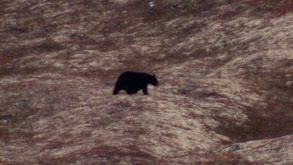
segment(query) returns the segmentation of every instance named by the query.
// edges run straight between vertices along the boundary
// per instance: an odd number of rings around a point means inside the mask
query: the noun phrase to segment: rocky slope
[[[173,0],[167,1],[111,0],[7,1],[0,1],[0,158],[0,164],[196,164],[293,164],[293,56],[292,52],[293,32],[292,2],[288,0],[277,1],[273,0],[247,0],[243,1],[227,0]],[[156,74],[160,82],[160,86],[156,88],[150,86],[148,97],[140,92],[133,96],[122,92],[118,95],[112,96],[113,85],[120,73],[127,70],[140,71]]]

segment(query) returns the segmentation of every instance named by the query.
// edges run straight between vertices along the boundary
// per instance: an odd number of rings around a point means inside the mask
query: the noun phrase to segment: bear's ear
[[[153,77],[156,77],[154,74]]]

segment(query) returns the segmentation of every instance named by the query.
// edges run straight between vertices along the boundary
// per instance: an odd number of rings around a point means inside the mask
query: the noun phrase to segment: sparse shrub
[[[293,1],[289,0],[251,0],[249,1],[243,2],[246,3],[250,6],[254,8],[252,11],[252,14],[256,16],[263,16],[263,14],[270,13],[272,17],[273,16],[277,16],[278,17],[284,15],[284,14],[293,12]]]
[[[48,39],[46,40],[36,47],[37,50],[42,51],[48,51],[48,52],[52,51],[56,51],[66,49],[64,48],[66,47],[61,44],[51,39]]]
[[[213,160],[207,163],[207,165],[252,165],[252,163],[250,161],[246,160],[239,155],[238,155],[234,153],[228,152],[229,153],[224,153],[217,155],[213,155],[215,156],[211,158],[215,160]]]
[[[212,151],[212,150],[207,152],[203,154],[198,155],[202,158],[205,158],[209,161],[203,162],[194,162],[194,164],[209,165],[251,165],[255,163],[255,162],[253,163],[246,159],[242,157],[238,154],[237,153],[228,151],[229,152],[222,152]],[[189,153],[192,154],[192,153],[193,152]]]
[[[259,58],[249,63],[246,67],[245,79],[248,83],[247,87],[253,92],[259,94],[265,98],[261,103],[257,104],[247,107],[243,107],[243,112],[247,115],[247,119],[244,123],[240,125],[236,124],[237,122],[235,119],[231,118],[215,116],[214,119],[220,122],[220,124],[216,131],[229,137],[235,142],[252,140],[277,137],[287,135],[293,133],[293,114],[292,110],[293,100],[292,101],[293,95],[292,88],[286,86],[286,82],[289,81],[289,77],[286,76],[285,68],[290,66],[290,62],[286,61],[282,61],[277,64],[278,66],[272,69],[268,69],[262,68],[262,58]]]
[[[28,31],[28,29],[24,27],[20,27],[13,26],[9,27],[9,28],[8,32],[16,35],[18,34],[27,33]]]

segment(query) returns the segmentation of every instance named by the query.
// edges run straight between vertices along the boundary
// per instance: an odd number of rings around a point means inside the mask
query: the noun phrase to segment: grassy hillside
[[[92,0],[10,1],[2,0],[0,6],[0,164],[142,164],[254,164],[292,164],[293,148],[293,56],[292,52],[293,30],[293,3],[289,0],[246,0],[242,1],[230,0],[181,0],[159,1],[127,0]],[[112,90],[119,74],[128,70],[155,73],[161,85],[157,88],[149,86],[150,95],[146,96],[140,92],[134,96],[122,92],[113,97]]]

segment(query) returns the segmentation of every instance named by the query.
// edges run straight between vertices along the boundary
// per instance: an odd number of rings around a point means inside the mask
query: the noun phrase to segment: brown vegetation
[[[173,0],[169,1],[111,0],[62,0],[58,1],[0,1],[0,164],[165,164],[292,164],[293,138],[293,74],[292,35],[293,18],[292,11],[293,3],[288,0],[247,0],[243,1],[229,0]],[[122,92],[119,96],[112,96],[114,83],[120,73],[127,70],[142,71],[157,74],[161,87],[151,89],[149,97],[140,93],[129,96]],[[230,145],[239,145],[239,149],[233,150]]]

